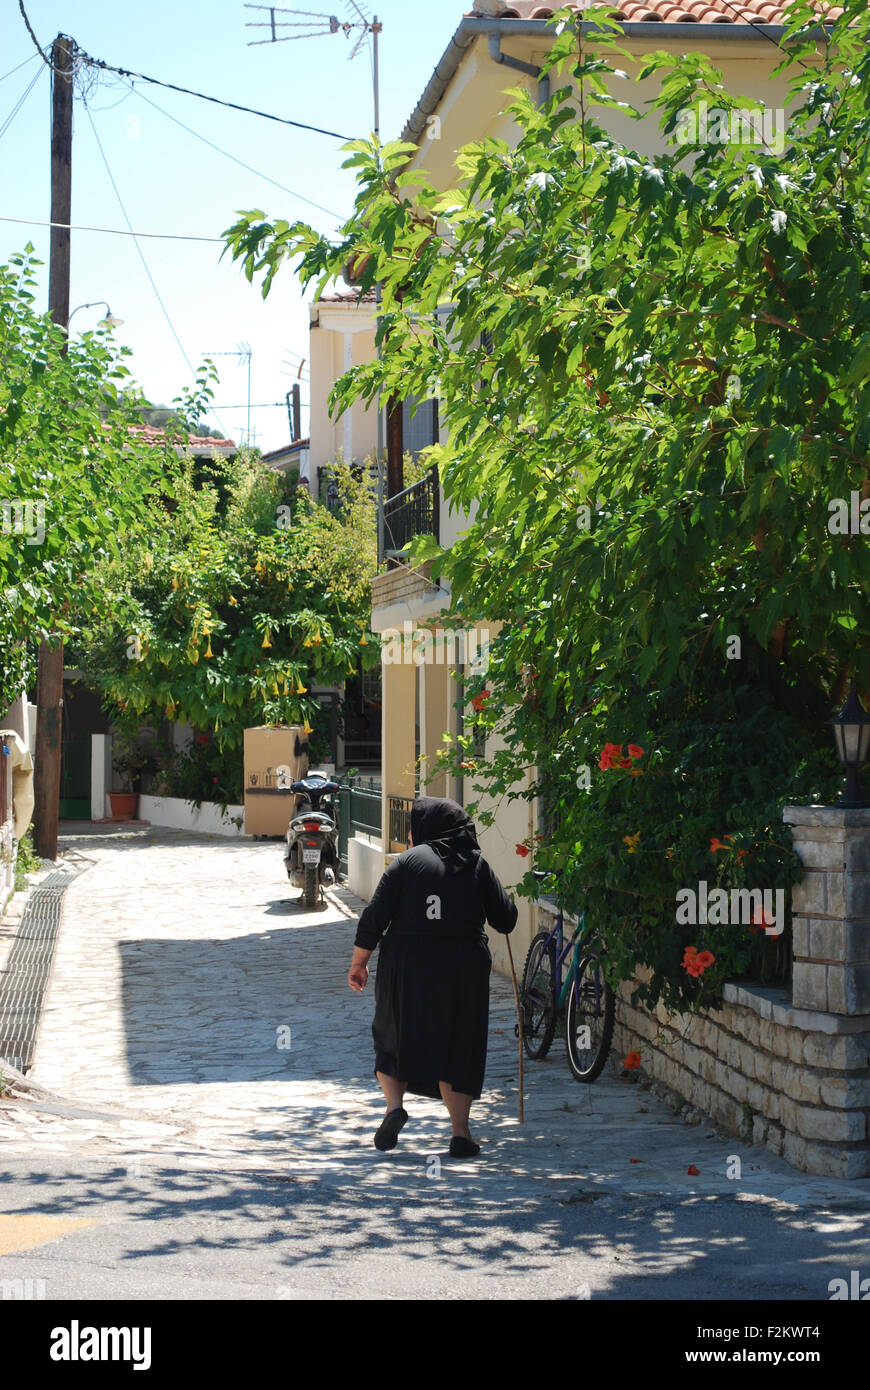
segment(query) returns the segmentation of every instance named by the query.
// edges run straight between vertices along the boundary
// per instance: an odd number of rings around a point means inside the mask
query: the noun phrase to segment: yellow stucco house
[[[394,638],[384,651],[383,682],[382,844],[378,847],[359,839],[350,845],[350,885],[367,898],[390,856],[406,847],[409,804],[416,791],[470,800],[464,780],[442,775],[427,782],[427,770],[446,732],[461,732],[469,714],[461,708],[461,684],[486,646],[486,631],[464,646],[453,634],[423,650],[412,634],[422,625],[436,623],[449,602],[449,592],[430,581],[427,572],[399,563],[372,579],[372,630]],[[528,1],[480,0],[459,22],[402,134],[420,147],[409,167],[424,168],[437,187],[450,188],[457,149],[471,141],[492,136],[512,143],[519,134],[507,111],[507,90],[523,85],[543,99],[549,91],[538,70],[555,32],[547,23],[555,8]],[[782,0],[626,0],[614,10],[623,25],[629,77],[640,70],[646,56],[656,50],[707,53],[722,72],[728,92],[760,100],[766,109],[765,143],[775,148],[784,131],[789,79],[772,71],[781,59]],[[325,298],[312,307],[312,475],[341,450],[347,459],[365,460],[379,444],[377,411],[356,406],[341,419],[330,421],[326,402],[333,383],[346,369],[374,355],[375,300],[350,291]],[[381,503],[382,553],[399,550],[411,533],[424,531],[450,546],[469,519],[449,511],[434,476]],[[538,830],[537,804],[518,800],[500,804],[495,826],[481,830],[482,849],[508,888],[520,878],[530,862],[517,856],[516,846]],[[649,155],[666,150],[656,115],[638,123],[614,108],[599,108],[598,117],[613,135]],[[613,78],[613,94],[640,107],[659,92],[655,75],[639,86]],[[514,943],[519,965],[537,927],[533,905],[522,901]],[[429,412],[418,411],[416,447],[442,438],[434,402]],[[505,939],[494,935],[491,943],[496,967],[507,971]]]

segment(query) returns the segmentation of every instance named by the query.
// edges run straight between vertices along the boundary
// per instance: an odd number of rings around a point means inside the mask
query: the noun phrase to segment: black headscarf
[[[420,797],[414,801],[411,813],[411,833],[414,846],[428,844],[447,865],[458,871],[472,866],[480,854],[474,823],[462,807],[454,801],[444,798]]]

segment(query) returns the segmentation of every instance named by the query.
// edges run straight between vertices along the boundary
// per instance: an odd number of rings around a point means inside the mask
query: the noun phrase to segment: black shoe
[[[381,1124],[374,1137],[374,1143],[376,1148],[381,1151],[389,1151],[396,1146],[399,1133],[409,1118],[407,1113],[401,1106],[389,1112]]]
[[[451,1139],[449,1152],[451,1157],[458,1158],[470,1158],[478,1156],[480,1152],[480,1145],[462,1136],[455,1136]]]

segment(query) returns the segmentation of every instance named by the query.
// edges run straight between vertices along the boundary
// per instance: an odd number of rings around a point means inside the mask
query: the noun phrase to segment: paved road
[[[493,977],[488,1091],[474,1113],[485,1156],[473,1164],[449,1159],[447,1117],[438,1103],[410,1098],[411,1119],[395,1152],[380,1156],[370,1141],[382,1110],[371,1069],[371,997],[354,995],[344,982],[360,903],[340,889],[321,912],[302,913],[284,877],[279,846],[146,829],[107,829],[62,839],[62,848],[88,864],[70,888],[31,1081],[43,1088],[28,1100],[0,1104],[0,1289],[35,1289],[47,1298],[226,1299],[363,1298],[826,1299],[831,1278],[870,1273],[870,1184],[810,1178],[764,1151],[684,1120],[616,1065],[590,1089],[572,1082],[558,1041],[548,1062],[528,1065],[525,1126],[517,1123],[512,994],[506,982]]]

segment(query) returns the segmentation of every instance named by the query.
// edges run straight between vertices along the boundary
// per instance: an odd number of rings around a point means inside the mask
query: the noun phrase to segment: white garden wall
[[[156,826],[237,837],[244,835],[243,826],[244,807],[229,805],[224,813],[219,805],[204,802],[198,810],[189,803],[179,798],[153,796],[141,794],[139,798],[139,818]],[[233,822],[236,817],[241,818],[240,826]]]

